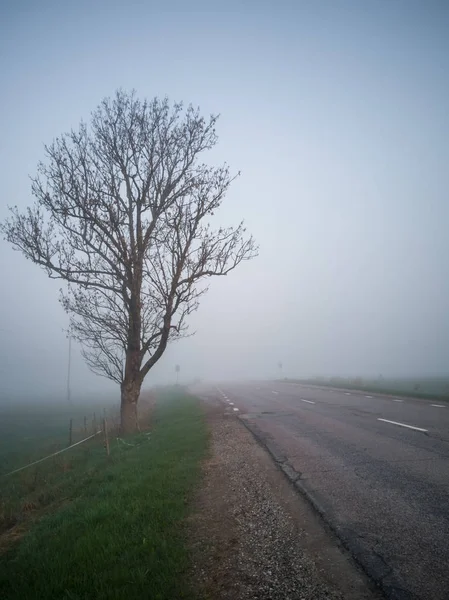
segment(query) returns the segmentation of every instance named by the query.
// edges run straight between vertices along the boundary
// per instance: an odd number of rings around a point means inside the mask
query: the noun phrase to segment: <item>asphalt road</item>
[[[317,388],[282,382],[256,382],[254,383],[217,386],[216,393],[251,425],[255,426],[300,475],[301,486],[310,494],[328,522],[366,570],[381,586],[387,598],[395,600],[449,600],[449,405],[434,406],[432,401],[396,398]]]

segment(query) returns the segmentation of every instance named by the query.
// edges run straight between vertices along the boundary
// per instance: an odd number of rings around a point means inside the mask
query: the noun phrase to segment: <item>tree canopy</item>
[[[203,117],[198,109],[169,103],[168,99],[139,100],[135,94],[118,91],[112,99],[104,99],[92,114],[89,124],[85,123],[45,147],[46,160],[40,163],[31,187],[36,203],[22,212],[13,207],[11,217],[1,226],[6,238],[28,258],[44,268],[50,277],[64,280],[68,285],[60,292],[63,305],[70,316],[71,334],[82,343],[84,357],[92,370],[122,385],[122,402],[136,403],[143,379],[162,355],[169,341],[187,335],[187,316],[198,307],[199,297],[208,289],[204,281],[211,276],[222,276],[257,254],[256,244],[243,226],[212,228],[211,218],[220,206],[234,178],[227,165],[212,167],[200,161],[202,154],[214,147],[218,140],[215,128],[218,116]]]

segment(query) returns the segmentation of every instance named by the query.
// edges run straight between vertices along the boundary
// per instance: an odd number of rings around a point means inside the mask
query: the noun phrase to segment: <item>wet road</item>
[[[449,405],[421,400],[394,398],[310,387],[282,382],[256,382],[248,384],[224,384],[213,390],[225,402],[240,410],[236,412],[257,428],[299,474],[302,488],[311,494],[333,528],[367,571],[382,587],[387,597],[394,600],[449,600]]]

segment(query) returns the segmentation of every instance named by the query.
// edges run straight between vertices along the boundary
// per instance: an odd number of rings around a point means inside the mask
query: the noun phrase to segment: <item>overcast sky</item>
[[[7,204],[24,207],[32,201],[29,178],[44,155],[42,145],[86,119],[104,96],[112,95],[117,88],[136,89],[141,97],[165,96],[200,106],[204,113],[220,113],[220,143],[212,158],[243,172],[227,198],[220,216],[224,225],[244,219],[260,245],[260,256],[223,279],[217,278],[190,323],[196,335],[173,345],[148,377],[148,383],[173,380],[175,363],[180,363],[182,377],[237,378],[275,375],[280,360],[287,375],[332,374],[429,374],[449,372],[449,152],[449,5],[446,1],[376,0],[190,2],[61,2],[2,1],[0,20],[0,153],[1,189],[0,220],[7,216]],[[68,344],[62,331],[68,320],[58,302],[59,285],[1,240],[0,247],[0,395],[64,395]],[[88,371],[74,348],[73,395],[115,389]]]

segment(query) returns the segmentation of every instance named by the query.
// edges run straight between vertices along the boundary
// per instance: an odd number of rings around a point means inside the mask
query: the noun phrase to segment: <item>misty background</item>
[[[448,140],[449,136],[449,5],[445,2],[384,1],[200,2],[111,2],[6,1],[1,4],[0,33],[0,71],[1,75],[0,146],[1,193],[0,220],[7,216],[7,204],[24,207],[32,202],[29,178],[44,155],[43,145],[88,118],[104,96],[111,96],[117,88],[136,89],[140,97],[164,96],[200,106],[203,114],[220,113],[218,147],[203,159],[216,164],[225,161],[243,174],[233,185],[220,213],[220,225],[235,224],[243,218],[260,246],[260,256],[224,278],[214,278],[198,312],[189,320],[195,336],[173,344],[146,379],[146,385],[175,381],[175,364],[181,365],[181,378],[234,379],[278,376],[277,362],[282,361],[284,375],[432,375],[449,373],[449,200]],[[0,241],[0,397],[65,397],[68,345],[63,329],[69,322],[57,299],[62,282],[49,280],[44,272]],[[73,343],[72,398],[101,393],[119,394],[115,385],[88,372],[77,346]]]

